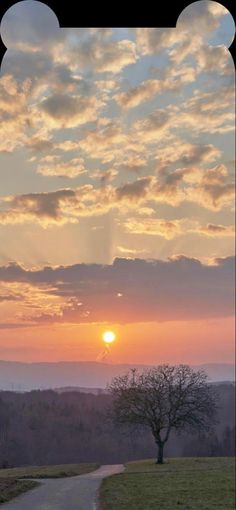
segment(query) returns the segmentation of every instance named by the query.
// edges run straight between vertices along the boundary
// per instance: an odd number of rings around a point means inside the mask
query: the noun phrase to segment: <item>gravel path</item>
[[[124,465],[105,465],[91,473],[69,478],[53,479],[40,479],[40,486],[16,498],[10,502],[1,506],[2,510],[99,510],[96,502],[97,492],[103,478],[114,474],[121,473],[124,469]]]

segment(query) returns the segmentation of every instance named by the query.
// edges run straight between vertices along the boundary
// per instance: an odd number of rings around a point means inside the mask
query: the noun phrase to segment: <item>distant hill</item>
[[[75,392],[83,393],[88,394],[99,395],[108,393],[109,392],[105,389],[99,388],[94,388],[74,386],[64,386],[66,387],[57,388],[53,388],[53,392],[54,391],[60,394],[62,393]]]
[[[12,466],[74,464],[85,462],[96,462],[102,464],[118,464],[143,458],[152,458],[156,452],[155,444],[149,430],[119,429],[109,418],[108,410],[112,399],[105,391],[99,394],[85,393],[73,388],[73,392],[63,391],[59,393],[52,390],[25,392],[0,391],[0,423],[6,433],[1,434],[0,449],[0,464],[6,462]],[[166,446],[166,457],[223,456],[235,456],[235,393],[234,382],[214,384],[217,396],[217,417],[215,429],[201,435],[201,440],[198,434],[191,434],[187,431],[180,436],[173,432]]]
[[[140,369],[147,368],[147,365],[127,364],[114,364],[95,362],[82,362],[28,363],[4,361],[0,361],[0,389],[4,390],[25,391],[36,389],[60,388],[69,387],[97,389],[106,387],[113,377],[121,374],[132,368],[136,367]],[[203,368],[208,374],[211,381],[231,381],[235,380],[235,364],[206,364],[204,365],[195,365],[196,369]]]

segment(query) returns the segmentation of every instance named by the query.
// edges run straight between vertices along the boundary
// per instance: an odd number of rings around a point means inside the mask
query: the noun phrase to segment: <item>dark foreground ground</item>
[[[124,473],[122,465],[115,465],[103,466],[96,470],[97,464],[88,464],[21,468],[6,470],[0,470],[0,504],[12,499],[9,503],[3,504],[4,510],[44,510],[88,510],[136,510],[235,510],[235,488],[234,484],[235,458],[193,458],[167,459],[163,466],[156,466],[154,459],[127,463]],[[41,480],[29,480],[24,478],[32,476]],[[32,489],[24,495],[22,492]]]
[[[23,481],[12,478],[12,479],[3,478],[1,479],[0,480],[0,504],[4,503],[29,490],[37,486],[37,482],[25,480]]]
[[[29,490],[38,486],[38,483],[34,480],[25,480],[29,478],[40,479],[45,478],[58,478],[69,477],[84,474],[93,471],[99,467],[99,465],[95,463],[86,463],[82,464],[63,465],[43,466],[32,466],[20,468],[4,469],[0,469],[0,504],[4,503]]]
[[[108,465],[102,466],[98,469],[92,472],[77,476],[70,477],[66,477],[62,479],[41,479],[39,485],[25,494],[19,496],[3,505],[4,510],[91,510],[95,510],[97,506],[98,490],[104,477],[120,473],[124,469],[122,465]],[[26,482],[25,479],[21,484]]]
[[[101,510],[235,510],[235,487],[234,482],[235,458],[182,458],[180,459],[168,459],[163,466],[157,466],[152,460],[128,463],[124,473],[108,478],[103,481],[100,491],[100,500]]]

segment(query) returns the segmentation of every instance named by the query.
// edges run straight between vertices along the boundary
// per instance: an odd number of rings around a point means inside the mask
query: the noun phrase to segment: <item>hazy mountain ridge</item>
[[[59,394],[64,393],[68,393],[73,392],[89,394],[89,393],[95,395],[99,395],[108,393],[108,390],[103,388],[94,388],[75,386],[67,386],[63,387],[57,388],[52,388],[53,390],[54,391]]]
[[[129,369],[136,367],[140,369],[148,368],[148,365],[132,364],[115,364],[92,362],[52,362],[29,363],[5,361],[0,361],[0,389],[5,390],[15,390],[24,391],[36,389],[75,387],[99,389],[105,388],[112,378],[123,373]],[[235,364],[212,364],[191,365],[197,369],[204,369],[212,382],[231,381],[235,380]]]

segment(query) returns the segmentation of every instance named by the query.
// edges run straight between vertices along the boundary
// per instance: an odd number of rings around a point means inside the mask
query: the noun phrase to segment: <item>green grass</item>
[[[26,478],[33,478],[37,479],[48,478],[56,478],[69,477],[79,475],[93,471],[99,467],[99,464],[93,463],[84,463],[82,464],[60,465],[26,467],[22,468],[0,469],[0,505],[39,485],[38,482],[31,480],[23,480]]]
[[[16,479],[33,478],[54,478],[69,477],[91,472],[99,467],[99,464],[93,463],[84,463],[80,464],[70,464],[60,465],[38,466],[30,466],[17,468],[5,469],[0,469],[0,478],[12,478]]]
[[[234,458],[182,458],[180,459],[167,459],[163,465],[156,465],[154,460],[127,463],[125,473],[107,478],[103,481],[100,492],[100,500],[101,510],[235,510],[234,475]]]
[[[6,479],[1,477],[0,482],[0,504],[6,503],[15,497],[29,490],[34,488],[40,484],[36,483],[38,482],[25,480],[23,481],[17,480],[10,478]]]

